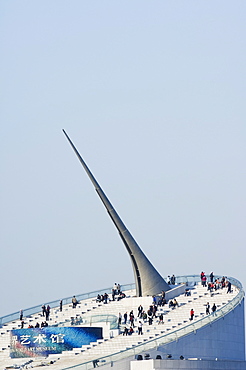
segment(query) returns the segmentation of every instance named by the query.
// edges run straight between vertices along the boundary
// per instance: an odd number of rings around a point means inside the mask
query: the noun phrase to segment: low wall
[[[177,286],[172,289],[171,289],[165,293],[165,298],[167,301],[174,298],[179,296],[180,295],[185,293],[185,291],[187,288],[186,284],[181,284]]]
[[[143,360],[141,361],[131,361],[130,370],[154,370],[169,369],[176,370],[183,369],[204,370],[212,369],[217,370],[246,370],[246,361],[232,361],[198,360]]]

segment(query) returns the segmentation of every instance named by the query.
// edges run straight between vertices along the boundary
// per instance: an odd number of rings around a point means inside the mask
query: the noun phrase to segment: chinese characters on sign
[[[64,351],[71,350],[76,347],[80,347],[84,344],[88,344],[91,342],[102,338],[102,328],[82,327],[47,327],[43,328],[16,329],[11,331],[11,338],[10,355],[12,358],[23,357],[29,357],[46,356],[53,353],[61,353]]]

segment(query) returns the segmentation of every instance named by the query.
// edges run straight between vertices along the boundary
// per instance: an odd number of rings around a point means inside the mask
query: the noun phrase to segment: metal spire
[[[165,291],[169,290],[170,288],[163,278],[154,267],[145,255],[138,245],[133,237],[128,230],[98,183],[79,153],[64,129],[63,132],[69,142],[82,165],[94,186],[96,191],[97,192],[107,211],[117,229],[124,244],[130,256],[133,267],[134,274],[135,278],[136,288],[136,295],[140,297],[143,296],[154,295],[159,294],[162,290]]]

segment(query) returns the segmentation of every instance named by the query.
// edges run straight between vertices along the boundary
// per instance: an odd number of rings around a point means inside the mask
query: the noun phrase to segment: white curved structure
[[[71,303],[66,304],[61,313],[58,307],[52,307],[50,325],[69,325],[71,316],[79,315],[83,320],[82,325],[104,326],[104,340],[79,348],[75,348],[71,351],[56,355],[52,355],[46,359],[33,359],[32,366],[48,363],[52,360],[56,362],[48,369],[61,370],[71,368],[79,370],[87,370],[95,367],[93,361],[98,360],[97,364],[105,369],[113,367],[118,370],[124,369],[151,369],[152,361],[154,370],[158,364],[158,369],[167,368],[179,368],[176,363],[182,355],[186,359],[181,368],[207,368],[200,365],[209,363],[209,368],[219,369],[218,364],[224,369],[245,369],[244,306],[244,292],[241,285],[237,280],[230,278],[233,288],[231,293],[227,293],[227,288],[220,289],[211,293],[206,288],[201,286],[198,276],[176,278],[179,285],[166,293],[167,299],[171,299],[175,296],[179,304],[174,310],[167,305],[158,308],[158,315],[164,313],[164,324],[159,325],[156,318],[151,326],[146,322],[143,326],[143,335],[139,336],[136,331],[130,336],[124,336],[116,329],[105,326],[105,319],[107,315],[113,316],[117,319],[118,313],[133,310],[135,317],[137,316],[137,309],[140,303],[146,311],[152,303],[152,297],[136,297],[134,289],[126,291],[127,297],[119,301],[111,301],[107,304],[96,303],[95,299],[97,292],[89,294],[88,298],[81,300],[76,309],[71,308]],[[0,363],[6,366],[27,363],[30,359],[12,359],[8,358],[9,330],[20,326],[18,319],[2,325],[0,338],[1,348],[7,349],[0,351]],[[216,304],[217,308],[215,314],[205,315],[205,306],[208,301]],[[163,360],[143,361],[136,361],[136,356],[140,354],[144,357],[147,352],[153,360],[158,354]],[[38,312],[25,319],[25,324],[41,319],[41,313]],[[195,312],[194,321],[189,321],[189,312],[192,307]],[[187,288],[187,284],[191,291],[191,296],[185,296],[184,292]],[[172,355],[172,360],[166,360],[167,353]],[[30,313],[24,310],[24,316]],[[197,358],[197,361],[187,359]],[[66,301],[71,302],[71,297]],[[171,365],[177,367],[166,367]]]

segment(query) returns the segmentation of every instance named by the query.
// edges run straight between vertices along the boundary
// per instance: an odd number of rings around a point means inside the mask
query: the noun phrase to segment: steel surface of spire
[[[117,229],[124,244],[130,256],[133,268],[136,286],[136,295],[140,297],[141,296],[155,295],[161,293],[161,291],[166,291],[170,289],[169,285],[165,281],[163,278],[151,263],[140,248],[137,243],[124,224],[92,173],[77,150],[73,143],[65,131],[64,129],[63,132],[72,147],[78,158],[85,170],[96,190],[108,213]]]

